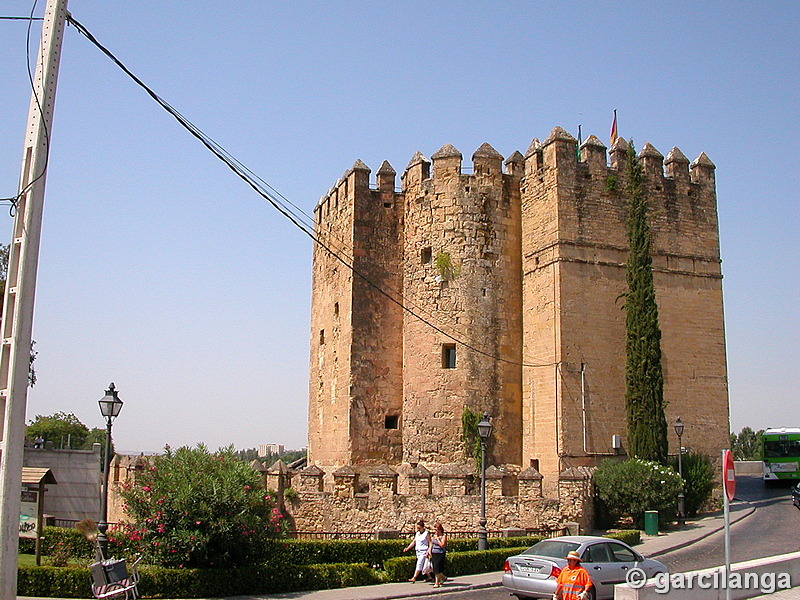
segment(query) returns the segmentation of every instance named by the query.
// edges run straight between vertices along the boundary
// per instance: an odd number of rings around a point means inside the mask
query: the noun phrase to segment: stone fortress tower
[[[553,481],[568,468],[596,465],[602,458],[625,452],[625,316],[619,295],[625,292],[626,231],[625,158],[628,144],[619,138],[607,155],[605,146],[593,135],[582,144],[578,160],[575,139],[558,126],[542,144],[535,138],[525,156],[516,151],[506,160],[486,143],[473,153],[471,174],[462,169],[462,154],[448,143],[428,159],[418,152],[410,161],[396,190],[396,173],[385,160],[376,173],[376,187],[370,186],[370,169],[358,160],[322,199],[314,211],[318,239],[352,263],[356,273],[320,246],[314,248],[309,417],[309,462],[329,473],[344,466],[381,465],[434,468],[451,463],[470,465],[460,438],[463,407],[492,415],[494,427],[489,464],[532,467]],[[729,438],[728,396],[714,165],[704,153],[691,164],[676,147],[665,158],[648,143],[640,151],[649,191],[657,301],[659,305],[668,424],[680,416],[686,425],[684,445],[717,457]]]

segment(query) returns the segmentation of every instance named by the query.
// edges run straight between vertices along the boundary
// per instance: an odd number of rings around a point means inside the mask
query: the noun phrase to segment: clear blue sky
[[[648,140],[664,154],[677,145],[691,160],[704,150],[717,166],[732,428],[800,425],[798,394],[798,154],[800,99],[800,5],[796,2],[503,2],[282,2],[243,0],[236,2],[71,0],[71,13],[156,91],[306,213],[346,169],[360,158],[375,171],[385,158],[401,173],[416,149],[428,156],[450,142],[467,157],[485,140],[506,157],[557,126],[607,140],[613,109],[618,109],[620,134],[640,146]],[[49,168],[34,331],[39,382],[29,395],[28,415],[73,412],[90,427],[103,426],[96,402],[113,380],[126,404],[114,430],[118,449],[139,452],[198,442],[247,448],[266,442],[301,448],[306,442],[311,242],[226,169],[73,28],[68,28],[64,45]],[[30,89],[27,82],[24,22],[0,20],[0,197],[16,193]],[[3,0],[1,15],[28,15],[33,0]],[[11,218],[0,230],[10,240]],[[34,54],[41,26],[34,24]]]

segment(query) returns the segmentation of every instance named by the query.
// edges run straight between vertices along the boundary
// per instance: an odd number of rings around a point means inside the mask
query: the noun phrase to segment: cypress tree
[[[627,291],[624,304],[626,315],[626,404],[629,456],[666,463],[668,451],[667,426],[664,413],[663,380],[661,361],[661,337],[653,276],[651,250],[651,232],[647,221],[648,205],[642,168],[631,142],[627,156],[628,206],[627,233],[629,248],[626,270]]]

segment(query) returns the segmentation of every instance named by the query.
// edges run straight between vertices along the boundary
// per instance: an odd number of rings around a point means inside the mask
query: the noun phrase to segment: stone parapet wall
[[[333,487],[325,486],[327,474],[314,464],[298,472],[286,472],[281,489],[291,488],[297,493],[283,505],[296,530],[308,532],[344,532],[382,530],[410,531],[419,518],[428,522],[441,521],[448,530],[477,530],[481,502],[480,481],[463,465],[413,466],[406,463],[394,467],[379,465],[366,470],[347,465],[333,472]],[[591,469],[568,469],[553,485],[557,492],[556,497],[542,497],[542,477],[535,469],[529,468],[520,472],[518,467],[506,465],[501,467],[489,466],[486,476],[486,506],[487,528],[493,530],[513,528],[526,529],[555,529],[569,522],[577,522],[582,530],[590,529],[593,516]]]

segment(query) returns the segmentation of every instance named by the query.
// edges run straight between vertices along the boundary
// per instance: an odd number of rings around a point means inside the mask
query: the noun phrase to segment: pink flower
[[[248,491],[252,488],[248,485],[245,485],[244,488],[245,491]]]
[[[144,492],[149,492],[151,491],[151,487],[147,485],[141,487]]]

